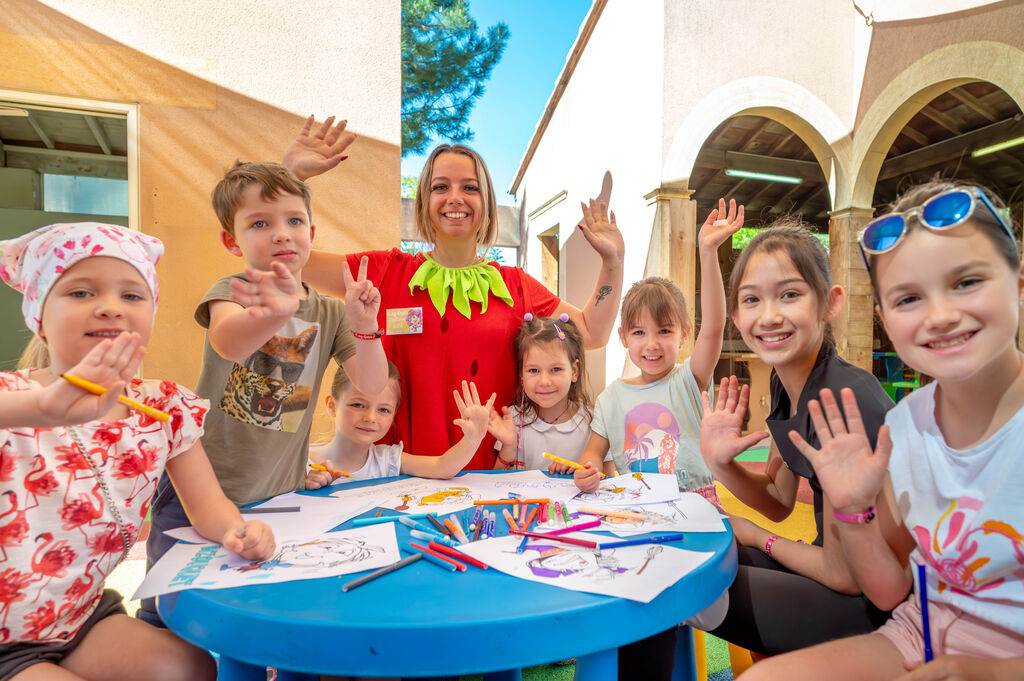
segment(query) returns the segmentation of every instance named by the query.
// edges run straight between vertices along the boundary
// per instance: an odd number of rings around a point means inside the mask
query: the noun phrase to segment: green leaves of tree
[[[476,21],[470,16],[467,0],[402,0],[402,154],[423,153],[432,139],[442,139],[456,142],[470,140],[474,135],[467,125],[468,117],[476,101],[484,93],[484,83],[501,57],[509,37],[508,26],[502,22],[488,28],[485,35],[478,34]]]

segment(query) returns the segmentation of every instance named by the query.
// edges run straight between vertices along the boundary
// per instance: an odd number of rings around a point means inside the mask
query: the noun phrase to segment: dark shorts
[[[46,643],[20,642],[0,645],[0,681],[7,681],[17,674],[31,666],[41,663],[50,663],[58,665],[78,646],[92,628],[101,620],[111,615],[126,614],[121,594],[112,589],[105,589],[95,610],[71,640]]]

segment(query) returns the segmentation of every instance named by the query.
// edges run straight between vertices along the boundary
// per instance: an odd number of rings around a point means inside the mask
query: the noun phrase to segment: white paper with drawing
[[[441,514],[449,513],[472,507],[475,500],[506,499],[510,492],[524,495],[529,498],[542,497],[558,500],[567,500],[578,492],[571,478],[549,478],[539,471],[526,471],[508,474],[490,474],[472,473],[448,480],[409,478],[373,486],[351,487],[347,484],[336,484],[332,486],[331,498],[372,501],[375,505],[407,513],[430,512]]]
[[[630,473],[608,478],[601,481],[597,491],[590,493],[578,492],[571,501],[580,505],[626,506],[660,503],[679,499],[680,494],[676,477],[671,474],[645,473]]]
[[[571,590],[600,594],[648,603],[664,590],[713,556],[713,552],[694,552],[660,544],[640,545],[600,551],[538,538],[529,538],[523,553],[516,553],[521,537],[507,536],[461,545],[460,550],[505,573],[535,582],[549,584]],[[575,532],[565,536],[596,541],[608,541],[608,537],[584,532]]]
[[[329,577],[382,567],[400,559],[393,523],[386,523],[346,531],[326,533],[317,537],[297,539],[278,538],[276,555],[266,561],[249,561],[216,545],[190,544],[177,543],[154,565],[132,599],[139,599],[193,588],[211,589]]]

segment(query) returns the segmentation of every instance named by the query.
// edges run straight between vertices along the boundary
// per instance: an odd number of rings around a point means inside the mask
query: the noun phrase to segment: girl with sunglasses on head
[[[841,391],[842,410],[830,390],[810,406],[821,445],[818,449],[794,434],[792,440],[813,464],[827,496],[833,501],[841,543],[852,572],[867,596],[880,608],[895,608],[892,619],[874,633],[824,644],[758,663],[743,678],[907,679],[1022,679],[1024,674],[1024,483],[1018,469],[1024,433],[1024,355],[1015,347],[1024,282],[1013,226],[994,198],[977,187],[931,182],[899,198],[890,214],[870,223],[859,237],[874,289],[878,313],[901,359],[936,381],[914,392],[889,413],[874,448],[869,444],[852,391]],[[924,597],[918,592],[907,598],[920,564],[924,564]]]

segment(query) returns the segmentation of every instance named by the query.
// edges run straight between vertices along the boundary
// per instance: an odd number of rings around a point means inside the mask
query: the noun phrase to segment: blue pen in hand
[[[924,662],[927,663],[933,660],[933,654],[929,621],[927,594],[927,582],[926,565],[922,563],[917,564],[918,578],[918,586],[922,619],[923,642],[924,652]]]

